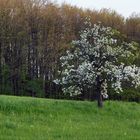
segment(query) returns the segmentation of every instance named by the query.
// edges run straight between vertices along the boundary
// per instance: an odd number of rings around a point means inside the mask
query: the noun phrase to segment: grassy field
[[[105,106],[101,109],[97,108],[96,102],[87,102],[73,101],[51,100],[39,99],[27,97],[18,97],[4,96],[0,96],[0,140],[140,140],[140,104],[134,103],[117,102],[109,101],[105,102]]]

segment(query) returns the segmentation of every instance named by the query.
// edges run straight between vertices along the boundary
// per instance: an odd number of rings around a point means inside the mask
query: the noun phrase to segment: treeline
[[[71,46],[71,41],[79,38],[79,31],[84,28],[85,24],[84,23],[86,18],[90,17],[92,23],[96,23],[100,21],[104,26],[109,26],[120,31],[122,39],[131,40],[135,41],[140,43],[140,15],[133,14],[127,19],[120,15],[116,12],[112,10],[103,9],[99,11],[79,8],[70,5],[64,4],[60,6],[50,1],[42,0],[0,0],[0,94],[9,94],[30,96],[39,97],[64,98],[65,96],[61,93],[61,88],[53,83],[53,81],[57,76],[57,72],[59,68],[59,58],[65,51],[65,50]],[[138,52],[136,63],[140,66],[140,57]],[[90,99],[94,96],[87,94],[89,95],[84,95],[80,98],[88,98]],[[139,47],[139,44],[136,45]]]

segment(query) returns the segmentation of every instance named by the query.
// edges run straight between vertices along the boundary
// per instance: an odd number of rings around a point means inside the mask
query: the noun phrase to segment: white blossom
[[[54,82],[63,86],[63,92],[65,93],[69,93],[71,96],[81,94],[82,92],[82,87],[85,86],[91,87],[96,85],[96,79],[98,75],[102,81],[103,79],[101,94],[102,92],[103,97],[107,98],[108,97],[107,92],[108,84],[112,84],[112,86],[115,90],[118,93],[123,91],[122,87],[122,83],[125,79],[126,80],[132,83],[132,86],[138,87],[140,84],[140,68],[135,66],[136,65],[129,66],[125,66],[125,64],[119,62],[119,58],[121,57],[125,58],[130,56],[133,55],[129,49],[132,48],[132,44],[124,42],[119,46],[117,43],[117,40],[112,38],[113,33],[111,28],[107,27],[107,28],[100,25],[95,24],[93,28],[89,27],[82,31],[80,36],[80,40],[78,40],[72,41],[74,51],[67,51],[65,55],[60,58],[62,68],[61,73],[61,77],[59,80],[55,80]]]

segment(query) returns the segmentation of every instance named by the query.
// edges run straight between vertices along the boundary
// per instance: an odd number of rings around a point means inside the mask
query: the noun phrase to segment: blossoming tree
[[[92,26],[89,22],[88,27],[86,27],[82,32],[81,30],[80,39],[72,42],[72,49],[66,52],[66,54],[60,58],[61,64],[60,78],[54,80],[55,83],[63,85],[61,86],[64,93],[72,95],[70,96],[81,94],[83,90],[83,87],[86,86],[90,88],[94,86],[96,87],[96,91],[98,103],[98,106],[101,107],[103,106],[103,98],[107,98],[108,97],[107,92],[108,85],[112,85],[112,86],[116,92],[122,92],[122,83],[123,81],[127,81],[131,82],[131,85],[137,87],[140,83],[140,69],[134,65],[129,66],[120,61],[134,55],[131,52],[132,44],[124,42],[123,41],[120,45],[117,40],[113,38],[114,33],[112,29],[108,27],[107,28],[102,26],[101,24]]]

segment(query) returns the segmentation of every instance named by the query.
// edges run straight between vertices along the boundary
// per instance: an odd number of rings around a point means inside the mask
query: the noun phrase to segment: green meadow
[[[76,101],[56,100],[24,97],[4,96],[0,96],[0,140],[140,140],[140,104],[136,103],[132,103],[113,101],[106,101],[103,108],[98,108],[96,102],[80,101]]]

